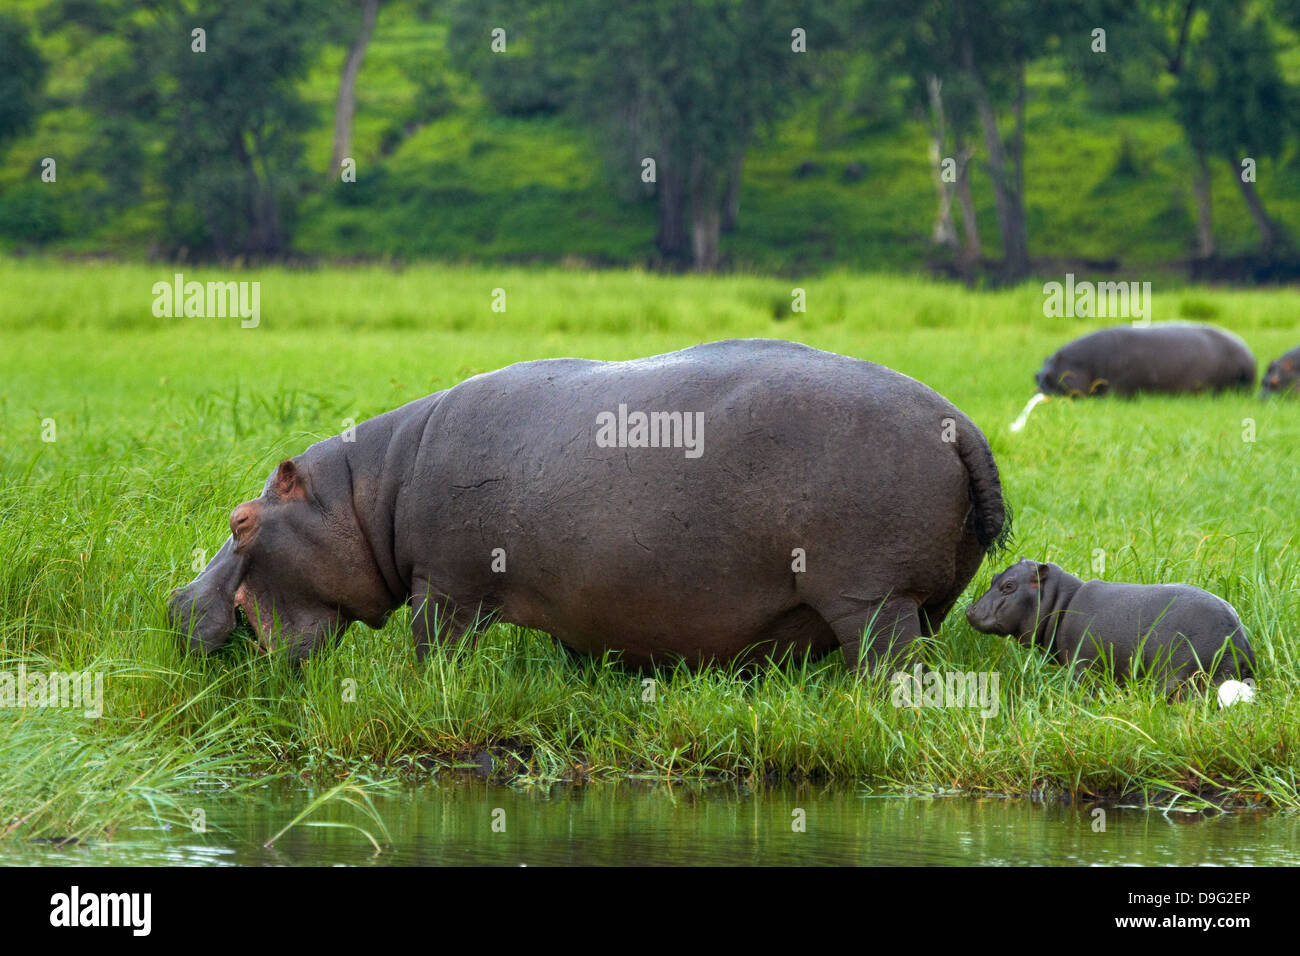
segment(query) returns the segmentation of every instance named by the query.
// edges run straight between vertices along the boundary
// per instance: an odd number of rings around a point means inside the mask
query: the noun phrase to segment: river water
[[[383,828],[367,813],[336,798],[311,809],[321,791],[279,780],[239,796],[195,795],[207,832],[179,828],[120,831],[109,841],[65,845],[0,842],[0,864],[148,865],[153,864],[232,865],[644,865],[667,864],[776,865],[1300,865],[1300,816],[1248,811],[1208,814],[1110,807],[1100,817],[1093,807],[1003,798],[889,796],[838,786],[768,786],[755,790],[723,785],[689,786],[655,783],[503,785],[468,776],[444,777],[428,784],[400,786],[371,796]],[[264,845],[306,808],[312,812],[268,846]],[[382,844],[377,852],[362,829]]]

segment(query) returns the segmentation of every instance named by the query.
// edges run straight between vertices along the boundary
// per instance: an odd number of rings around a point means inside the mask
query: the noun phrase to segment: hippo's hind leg
[[[928,602],[920,607],[920,621],[923,635],[929,637],[937,633],[947,616],[977,572],[984,558],[984,552],[973,532],[968,529],[956,555],[953,580],[943,597]]]
[[[876,666],[900,659],[906,654],[912,641],[923,634],[921,619],[916,601],[904,596],[874,601],[841,597],[830,609],[817,608],[833,631],[844,653],[846,665],[861,675]]]
[[[940,605],[932,604],[921,607],[918,613],[921,635],[925,637],[932,637],[938,632],[952,607],[955,601],[950,601]]]

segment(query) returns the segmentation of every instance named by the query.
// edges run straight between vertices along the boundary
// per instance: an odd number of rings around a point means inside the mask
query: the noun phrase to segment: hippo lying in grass
[[[1094,332],[1072,341],[1050,356],[1036,376],[1038,388],[1045,394],[1092,396],[1107,394],[1129,396],[1142,392],[1187,393],[1253,387],[1256,371],[1255,357],[1245,343],[1233,334],[1211,326],[1186,323],[1160,323],[1146,327],[1118,326]]]
[[[1300,346],[1286,353],[1270,364],[1262,380],[1261,398],[1279,394],[1290,397],[1300,397]]]
[[[378,628],[393,610],[410,601],[417,654],[473,630],[481,612],[547,632],[573,650],[595,655],[614,650],[630,665],[675,658],[694,664],[843,648],[850,666],[860,667],[938,627],[983,560],[1010,532],[995,462],[982,431],[937,392],[888,368],[782,341],[733,339],[624,363],[561,359],[522,363],[474,378],[358,425],[352,440],[328,438],[278,466],[260,496],[233,509],[230,538],[199,576],[170,599],[170,618],[196,651],[210,652],[230,637],[240,607],[266,647],[283,647],[300,660],[356,619]]]
[[[1079,579],[1054,564],[1022,560],[995,576],[988,591],[965,612],[968,622],[979,632],[1016,637],[1024,646],[1039,647],[1064,666],[1076,660],[1088,666],[1109,667],[1120,681],[1139,671],[1163,677],[1166,692],[1170,694],[1195,673],[1209,670],[1214,684],[1253,676],[1254,655],[1236,611],[1226,601],[1204,590],[1184,584],[1144,585]]]

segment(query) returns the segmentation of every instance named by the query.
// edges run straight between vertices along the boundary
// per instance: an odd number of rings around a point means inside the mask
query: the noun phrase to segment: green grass
[[[262,281],[262,326],[246,330],[234,319],[154,319],[150,288],[173,268],[5,260],[0,268],[0,669],[105,672],[105,716],[97,720],[50,708],[0,712],[0,833],[14,837],[89,835],[143,821],[183,822],[183,796],[204,785],[234,785],[251,773],[310,773],[329,783],[463,763],[485,748],[525,777],[637,774],[664,777],[807,775],[900,790],[1135,792],[1153,800],[1241,800],[1300,810],[1300,502],[1300,403],[1263,403],[1247,395],[1046,403],[1018,435],[1006,429],[1032,391],[1032,376],[1046,353],[1093,324],[1042,317],[1042,291],[1033,285],[983,294],[911,278],[832,275],[806,281],[808,313],[788,315],[792,282],[748,277],[665,277],[639,273],[445,267],[232,273],[186,270],[187,278],[248,278]],[[987,431],[1017,516],[1015,549],[1089,577],[1100,550],[1106,579],[1191,582],[1219,593],[1239,610],[1258,653],[1259,700],[1224,712],[1200,696],[1171,706],[1151,687],[1067,682],[1064,672],[1011,641],[975,634],[956,611],[923,653],[934,668],[1000,673],[1000,713],[984,721],[974,709],[894,708],[886,673],[860,683],[834,657],[753,673],[663,671],[654,703],[641,701],[641,677],[603,661],[572,662],[544,636],[501,624],[464,657],[416,664],[405,611],[378,633],[359,625],[299,671],[240,640],[210,660],[185,656],[164,623],[164,597],[224,541],[230,508],[258,492],[273,463],[358,420],[511,361],[564,354],[617,360],[731,336],[778,336],[881,362],[937,388]],[[1241,333],[1264,362],[1300,341],[1293,293],[1155,285],[1155,318],[1204,317]],[[492,289],[507,290],[507,312],[490,311]],[[984,566],[966,597],[981,593],[994,569]],[[45,419],[53,419],[58,440],[42,442]],[[1242,440],[1248,417],[1257,440]]]

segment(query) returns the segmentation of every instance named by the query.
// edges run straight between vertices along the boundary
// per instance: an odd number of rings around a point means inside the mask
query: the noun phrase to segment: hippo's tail
[[[1005,550],[1010,544],[1012,536],[1012,516],[1010,507],[1004,500],[997,466],[986,438],[978,428],[972,424],[958,431],[957,451],[968,473],[972,508],[968,519],[979,543],[987,554],[996,554]]]

